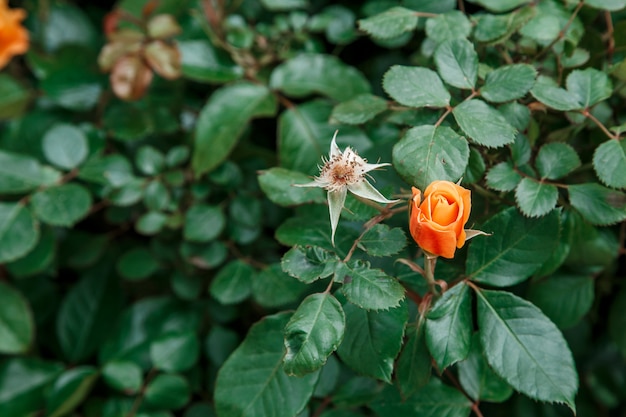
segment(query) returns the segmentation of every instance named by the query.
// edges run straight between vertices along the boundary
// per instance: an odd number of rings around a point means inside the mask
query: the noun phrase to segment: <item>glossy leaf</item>
[[[576,95],[569,91],[557,86],[555,82],[546,76],[539,76],[534,86],[531,90],[532,95],[543,104],[556,110],[567,111],[579,109],[583,108]]]
[[[12,261],[20,258],[24,256],[34,248],[39,239],[39,226],[29,210],[23,204],[17,203],[0,203],[0,263]]]
[[[455,87],[463,89],[470,89],[474,88],[477,78],[478,70],[478,57],[472,44],[466,38],[448,40],[440,44],[435,51],[434,56],[434,60],[439,74],[446,83]]]
[[[147,385],[145,391],[145,403],[155,408],[171,410],[176,410],[185,406],[189,401],[191,394],[191,390],[188,381],[182,376],[178,374],[169,374],[166,373],[158,375],[151,381]]]
[[[626,0],[585,0],[585,4],[591,7],[597,8],[602,10],[617,11],[622,9],[626,7]]]
[[[243,68],[233,62],[228,55],[223,53],[206,40],[197,40],[192,40],[178,41],[178,48],[181,54],[181,70],[184,77],[200,82],[213,83],[223,83],[236,80],[242,78],[244,74]]]
[[[618,191],[607,188],[595,183],[589,183],[585,184],[571,185],[568,188],[569,198],[572,205],[586,220],[595,225],[608,225],[617,223],[626,219],[626,194]]]
[[[444,371],[447,367],[467,357],[470,348],[472,328],[471,300],[468,286],[461,282],[445,292],[442,297],[435,302],[427,316],[425,332],[426,343],[437,365],[440,372]]]
[[[43,168],[36,159],[19,154],[11,153],[0,150],[0,193],[7,194],[13,194],[27,192],[35,189],[45,183],[45,178]]]
[[[349,279],[344,280],[344,284],[342,290],[348,300],[362,308],[368,310],[385,310],[399,306],[401,301],[404,297],[404,289],[398,281],[381,270],[370,268],[368,264],[361,262],[356,262],[345,266]]]
[[[117,261],[116,265],[118,273],[124,278],[130,281],[139,281],[147,278],[156,272],[159,268],[159,263],[155,256],[146,248],[136,247],[124,253]]]
[[[303,97],[311,94],[318,93],[338,101],[348,100],[359,94],[370,93],[370,85],[366,78],[355,68],[347,65],[332,55],[314,54],[310,53],[299,55],[281,64],[273,70],[270,79],[271,88],[279,90],[290,96],[297,97]]]
[[[425,30],[429,38],[433,40],[438,44],[447,40],[467,38],[470,35],[472,28],[471,22],[465,14],[458,10],[453,10],[440,14],[434,18],[430,18],[426,21]]]
[[[195,204],[189,208],[186,214],[183,234],[186,240],[194,242],[207,242],[216,238],[224,230],[226,223],[226,219],[220,207],[211,205],[201,204]]]
[[[538,219],[527,218],[520,215],[515,208],[509,208],[497,214],[481,226],[480,230],[493,234],[487,237],[477,238],[471,243],[468,253],[466,268],[470,279],[498,287],[505,287],[524,281],[548,259],[558,242],[560,225],[558,212],[554,211]]]
[[[556,207],[558,196],[558,191],[555,185],[537,181],[527,177],[521,180],[515,191],[515,196],[517,204],[523,214],[530,217],[540,217],[548,213]]]
[[[317,203],[324,203],[326,199],[325,193],[322,188],[310,187],[296,187],[295,184],[304,184],[312,182],[312,178],[300,172],[290,170],[278,167],[274,167],[267,170],[261,171],[258,177],[259,185],[267,197],[276,204],[283,206],[288,206],[314,202]]]
[[[198,338],[196,334],[192,332],[174,332],[163,335],[150,344],[150,358],[155,368],[167,372],[178,372],[188,370],[195,365],[198,359],[200,346]]]
[[[568,174],[580,166],[581,162],[577,152],[571,146],[564,143],[549,143],[541,147],[535,161],[535,165],[542,178],[553,179],[558,179]]]
[[[583,70],[575,70],[570,73],[566,80],[567,90],[574,95],[583,108],[586,108],[594,105],[601,101],[606,99],[611,96],[613,87],[609,78],[605,73],[594,68],[587,68]]]
[[[459,375],[459,381],[461,385],[471,398],[478,401],[502,402],[508,399],[513,393],[513,389],[496,374],[488,365],[483,355],[483,350],[479,334],[477,331],[472,337],[470,352],[467,358],[457,364]]]
[[[209,290],[212,296],[224,305],[237,303],[245,299],[250,295],[252,288],[252,283],[256,275],[256,273],[250,265],[240,260],[236,260],[230,262],[221,268],[211,283]]]
[[[393,161],[394,167],[407,183],[412,184],[423,190],[432,182],[436,180],[443,180],[456,181],[463,175],[469,159],[469,147],[467,141],[448,126],[439,126],[425,125],[411,128],[393,148]]]
[[[558,273],[530,283],[528,295],[528,299],[534,304],[560,328],[565,329],[574,326],[590,309],[594,300],[594,281],[592,277],[586,275]]]
[[[290,276],[282,270],[280,264],[273,264],[268,267],[260,271],[256,278],[252,284],[252,298],[263,307],[274,308],[284,306],[296,302],[302,298],[301,294],[305,292],[307,288],[306,284],[299,281]]]
[[[111,361],[104,365],[102,369],[102,376],[105,383],[113,388],[130,394],[138,392],[143,383],[143,373],[141,368],[133,362],[129,361]]]
[[[593,156],[593,163],[594,169],[601,181],[607,186],[615,188],[626,188],[626,140],[608,140],[597,147]]]
[[[498,191],[510,191],[515,189],[521,181],[521,176],[514,168],[510,162],[500,162],[491,168],[486,175],[487,184],[489,187]]]
[[[0,352],[7,354],[13,354],[24,353],[28,351],[34,339],[34,325],[33,314],[27,301],[21,293],[5,283],[0,283]]]
[[[283,313],[266,317],[251,328],[244,340],[221,367],[217,377],[214,397],[216,410],[219,417],[291,417],[298,414],[305,406],[312,394],[320,372],[314,372],[301,377],[290,377],[283,370],[284,347],[283,342],[283,330],[290,318],[290,314]]]
[[[328,293],[317,293],[309,296],[302,302],[285,327],[284,332],[284,341],[286,349],[284,360],[284,371],[289,375],[301,376],[320,369],[325,363],[330,354],[336,350],[343,338],[345,327],[345,315],[339,301],[332,295]]]
[[[393,7],[385,11],[376,15],[358,21],[359,28],[371,36],[382,39],[389,39],[397,37],[406,32],[412,31],[417,27],[418,19],[418,15],[412,10],[402,7]]]
[[[212,94],[200,113],[195,129],[195,147],[192,159],[192,166],[194,173],[198,176],[214,169],[227,158],[242,134],[247,124],[252,118],[273,115],[276,110],[276,99],[265,86],[244,82],[223,87]]]
[[[504,12],[520,6],[527,3],[530,3],[530,0],[475,0],[474,2],[483,6],[487,9],[494,12]]]
[[[403,303],[398,307],[382,311],[367,311],[347,302],[343,306],[346,317],[346,327],[344,339],[339,348],[338,353],[343,362],[353,369],[362,374],[382,380],[390,383],[394,365],[394,360],[400,350],[405,327],[408,316],[407,304]]]
[[[502,115],[496,110],[482,101],[475,99],[463,102],[454,108],[453,113],[455,119],[461,128],[471,139],[480,144],[489,147],[500,147],[510,143],[515,140],[516,131]]]
[[[578,378],[571,353],[563,337],[557,327],[534,305],[510,293],[501,291],[481,290],[476,291],[478,300],[478,322],[481,341],[487,361],[494,371],[515,389],[534,399],[543,401],[563,403],[575,411],[574,397],[578,389]]]
[[[512,64],[514,65],[502,66],[487,74],[485,85],[480,88],[481,95],[485,100],[496,103],[501,103],[519,99],[525,96],[534,85],[537,74],[536,70],[530,65],[526,64]]]
[[[341,103],[334,107],[331,115],[331,119],[336,120],[341,123],[350,124],[361,124],[371,120],[379,114],[388,109],[387,101],[380,97],[369,94],[362,94]]]
[[[98,370],[91,366],[81,366],[66,371],[60,375],[55,381],[47,395],[46,407],[49,417],[58,417],[67,415],[79,406],[86,399],[98,378]]]
[[[332,256],[330,252],[316,246],[308,247],[295,246],[284,254],[281,261],[281,266],[284,272],[297,279],[305,283],[310,283],[320,278],[325,278],[334,273],[338,259]]]
[[[406,330],[407,335],[407,339],[397,360],[395,370],[396,382],[403,397],[409,397],[416,391],[427,384],[430,378],[432,365],[431,357],[427,347],[424,334],[425,324],[424,316],[420,316],[415,326],[409,325]]]
[[[71,183],[47,188],[32,195],[31,203],[31,207],[35,216],[45,223],[55,226],[71,226],[87,216],[92,204],[92,196],[86,188],[78,184]]]
[[[450,102],[450,93],[447,91],[437,73],[429,69],[420,67],[413,67],[394,65],[385,73],[383,80],[383,87],[386,93],[399,103],[411,107],[434,107],[438,108],[448,106]]]
[[[388,256],[396,254],[402,250],[407,244],[406,236],[403,230],[399,228],[391,228],[388,226],[381,224],[377,224],[365,233],[359,242],[359,246],[368,254],[374,256]]]

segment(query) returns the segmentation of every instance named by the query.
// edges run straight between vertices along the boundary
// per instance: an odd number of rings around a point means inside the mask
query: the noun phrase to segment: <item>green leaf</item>
[[[42,166],[36,159],[21,155],[7,152],[0,150],[0,193],[5,194],[19,194],[33,190],[44,184],[45,178]]]
[[[404,399],[409,397],[416,391],[427,384],[430,378],[432,365],[430,355],[426,343],[424,333],[424,317],[420,316],[415,326],[408,326],[406,331],[407,335],[407,339],[396,363],[395,369],[396,381]]]
[[[44,154],[49,161],[60,168],[69,170],[74,168],[81,164],[86,158],[89,151],[87,139],[82,130],[70,124],[58,124],[47,131],[42,141],[43,150]]]
[[[364,31],[373,37],[381,39],[389,39],[397,37],[404,33],[413,31],[417,26],[418,20],[418,16],[415,11],[402,7],[393,7],[383,12],[375,15],[358,21],[358,25],[360,30]]]
[[[188,370],[194,366],[198,360],[200,347],[198,338],[196,333],[188,331],[184,332],[174,332],[163,335],[150,344],[150,358],[155,368],[167,372],[176,372]]]
[[[321,188],[311,187],[296,187],[295,184],[306,184],[312,181],[311,177],[299,172],[277,167],[266,170],[260,171],[258,177],[259,185],[267,197],[274,203],[283,206],[297,205],[307,203],[324,203],[326,200],[325,192]]]
[[[145,392],[145,403],[155,408],[171,410],[176,410],[182,408],[188,403],[191,396],[191,389],[188,382],[183,376],[176,374],[158,374],[147,386]]]
[[[122,296],[117,281],[111,273],[109,268],[104,266],[97,266],[83,276],[65,297],[61,304],[56,323],[56,332],[61,349],[66,359],[74,363],[82,361],[92,355],[106,339],[111,329],[111,325],[117,316],[122,304]]]
[[[475,99],[464,101],[453,109],[453,114],[461,129],[472,139],[479,144],[489,147],[499,147],[513,142],[517,132],[501,114],[495,109],[482,101]]]
[[[42,272],[49,268],[56,256],[57,237],[51,229],[43,229],[40,240],[34,248],[25,256],[13,262],[5,264],[10,273],[18,277],[32,276]]]
[[[493,235],[473,240],[469,248],[466,267],[467,273],[472,280],[499,287],[503,287],[513,285],[523,281],[539,268],[550,256],[559,241],[559,213],[555,210],[543,217],[537,219],[522,217],[515,208],[508,208],[495,215],[479,228],[483,231]]]
[[[346,101],[360,94],[369,93],[371,89],[369,82],[357,68],[349,66],[334,56],[321,54],[305,53],[290,59],[276,67],[273,71],[270,78],[270,87],[281,91],[289,96],[302,97],[317,93],[338,101]]]
[[[478,68],[478,57],[472,44],[465,38],[446,40],[438,46],[434,54],[434,60],[439,74],[446,83],[452,86],[463,89],[473,89],[477,80]]]
[[[269,10],[274,11],[283,11],[304,8],[306,8],[309,4],[307,0],[261,0],[262,5]]]
[[[90,158],[85,164],[81,166],[79,173],[79,178],[89,181],[104,185],[110,185],[114,187],[119,187],[128,183],[134,179],[130,162],[126,158],[119,154],[113,154],[103,157],[98,157]]]
[[[360,373],[390,383],[393,370],[394,360],[400,350],[405,327],[408,317],[408,310],[405,302],[398,307],[383,311],[368,311],[346,302],[343,306],[346,317],[346,328],[343,341],[338,349],[338,353],[343,362],[350,367]]]
[[[0,365],[0,414],[4,417],[21,417],[28,416],[44,407],[44,392],[53,379],[64,369],[60,363],[49,362],[36,358],[7,358]]]
[[[359,243],[360,247],[371,256],[389,256],[394,255],[401,251],[407,244],[406,236],[404,232],[401,228],[390,228],[389,226],[381,224],[376,224],[364,234]]]
[[[599,9],[611,11],[617,11],[622,9],[626,7],[626,0],[585,0],[585,5]]]
[[[481,96],[486,100],[495,103],[501,103],[519,99],[525,96],[535,83],[537,72],[531,65],[525,64],[514,64],[500,67],[489,73],[486,78],[485,85],[480,88]]]
[[[212,296],[217,299],[220,303],[225,305],[238,303],[249,297],[252,289],[252,283],[256,274],[253,268],[248,264],[240,260],[234,260],[222,267],[212,281],[209,289]]]
[[[412,67],[397,65],[393,65],[385,74],[383,80],[384,91],[400,104],[412,107],[434,107],[439,108],[448,106],[450,103],[450,94],[437,74],[433,71],[429,69],[420,67]]]
[[[576,95],[567,90],[561,88],[551,79],[545,76],[540,75],[530,92],[538,100],[547,106],[557,110],[564,111],[577,110],[583,108]]]
[[[575,209],[582,215],[584,219],[595,225],[609,225],[621,222],[626,219],[626,194],[621,192],[604,187],[596,183],[585,183],[587,184],[569,185],[568,190],[570,202]]]
[[[207,242],[213,240],[218,237],[225,227],[226,223],[226,219],[220,207],[211,205],[201,204],[195,204],[190,207],[186,214],[183,235],[186,240],[194,242]]]
[[[469,147],[467,141],[453,130],[446,126],[423,125],[411,128],[405,134],[393,147],[393,166],[408,184],[412,184],[423,190],[432,182],[436,180],[443,180],[456,181],[462,176],[467,166],[469,158]]]
[[[153,254],[148,249],[141,247],[135,247],[125,252],[118,260],[116,267],[119,274],[124,278],[131,281],[139,281],[147,278],[156,272],[159,268],[159,262]]]
[[[511,191],[517,187],[521,180],[521,175],[517,172],[509,161],[501,162],[493,166],[486,175],[487,185],[491,188],[498,191]]]
[[[250,120],[256,117],[275,115],[276,109],[276,99],[267,87],[247,82],[241,82],[223,87],[213,93],[201,111],[195,129],[195,147],[192,159],[192,166],[194,173],[198,176],[213,170],[225,160],[235,146]]]
[[[517,204],[523,214],[530,217],[540,217],[548,213],[556,207],[558,196],[558,191],[555,185],[540,182],[528,177],[524,177],[519,183],[515,191],[515,196]]]
[[[217,376],[214,398],[217,414],[221,417],[293,417],[303,410],[311,397],[320,372],[311,373],[301,377],[290,377],[283,370],[284,347],[283,342],[283,331],[290,318],[290,314],[282,313],[266,317],[251,328],[243,342],[230,356],[221,368]]]
[[[0,263],[10,262],[20,258],[29,253],[36,245],[39,239],[40,232],[39,225],[33,217],[31,213],[23,204],[17,203],[0,203]]]
[[[8,74],[0,74],[0,120],[4,120],[18,117],[22,115],[28,104],[32,96],[32,92],[26,89]]]
[[[262,270],[252,284],[252,295],[255,301],[262,306],[268,308],[275,308],[280,307],[294,303],[301,299],[301,294],[306,291],[308,287],[303,283],[295,279],[282,271],[280,264],[273,264]]]
[[[308,247],[295,246],[285,253],[281,260],[281,266],[284,272],[297,279],[305,283],[310,283],[320,278],[325,278],[334,273],[338,260],[335,256],[332,256],[330,252],[316,246]]]
[[[165,165],[165,157],[161,151],[150,145],[144,145],[137,150],[135,163],[137,167],[143,174],[150,175],[155,175],[161,172]]]
[[[467,358],[457,364],[459,382],[465,391],[470,397],[476,401],[502,402],[507,400],[513,393],[513,389],[496,374],[488,365],[483,355],[483,349],[480,340],[480,336],[477,331],[472,337],[470,351]]]
[[[329,125],[328,120],[332,110],[332,106],[327,100],[314,100],[291,108],[281,114],[278,123],[278,154],[281,167],[310,174],[318,174],[322,156],[326,157],[329,153],[330,145],[334,132],[339,129],[338,143],[342,149],[345,143],[360,153],[367,151],[372,146],[372,142],[360,129],[349,126],[344,127],[333,125]]]
[[[593,163],[594,169],[601,181],[607,186],[615,188],[626,188],[626,140],[608,140],[596,148],[593,157]]]
[[[467,38],[470,34],[472,29],[472,24],[466,15],[462,12],[458,10],[453,10],[440,14],[433,18],[429,18],[426,22],[425,29],[428,37],[438,44],[448,40]]]
[[[234,63],[228,54],[216,49],[208,40],[197,40],[180,40],[176,43],[181,55],[181,68],[183,76],[187,78],[198,82],[213,83],[224,83],[236,80],[242,78],[244,74],[244,69],[240,66]]]
[[[529,288],[528,299],[534,304],[541,309],[544,314],[561,329],[565,329],[576,325],[579,321],[590,309],[594,300],[594,280],[592,276],[567,273],[559,273],[532,282]]]
[[[102,376],[105,383],[112,388],[130,394],[138,393],[143,383],[143,373],[141,368],[133,362],[129,361],[116,360],[106,363],[102,369]]]
[[[331,116],[331,120],[335,120],[341,123],[349,124],[351,125],[362,124],[373,119],[374,117],[388,109],[387,101],[380,97],[370,94],[362,94],[341,103],[334,107]]]
[[[151,211],[146,213],[145,213],[137,219],[135,226],[136,231],[141,234],[149,236],[157,234],[161,231],[166,224],[168,219],[167,215],[160,212]]]
[[[317,370],[325,364],[327,359],[337,348],[343,338],[345,327],[345,315],[340,303],[332,294],[326,293],[311,294],[302,302],[285,327],[284,332],[284,342],[286,349],[286,354],[284,358],[284,371],[289,375],[302,376]]]
[[[392,386],[387,386],[379,396],[369,405],[376,413],[380,417],[394,417],[409,416],[432,417],[469,417],[471,410],[472,402],[459,390],[443,384],[439,378],[431,378],[430,382],[425,386],[415,392],[407,398],[401,396],[397,389]]]
[[[384,310],[399,306],[404,297],[404,289],[400,283],[394,278],[388,275],[380,269],[371,269],[368,263],[359,261],[346,265],[345,272],[350,277],[343,280],[344,284],[341,290],[349,301],[366,310]]]
[[[508,292],[485,290],[476,290],[478,301],[478,320],[480,336],[487,361],[497,374],[518,391],[536,400],[564,403],[575,412],[574,398],[578,388],[578,378],[571,353],[562,335],[556,326],[534,305]]]
[[[612,93],[613,87],[609,77],[603,72],[593,68],[587,68],[583,70],[575,70],[570,73],[566,80],[567,90],[574,95],[583,108],[587,108],[596,104],[610,97]]]
[[[470,147],[470,152],[467,166],[463,175],[463,182],[468,184],[472,184],[476,183],[482,179],[485,172],[486,168],[485,162],[479,150],[475,147]]]
[[[484,7],[489,10],[497,13],[501,12],[505,12],[531,2],[531,0],[472,0],[472,3],[476,3]]]
[[[36,217],[48,224],[55,226],[63,226],[70,227],[82,219],[88,214],[92,204],[92,197],[89,191],[84,187],[78,184],[72,183],[47,188],[32,195],[31,202],[31,207]]]
[[[548,143],[541,147],[535,161],[535,165],[542,178],[553,179],[558,179],[568,174],[580,166],[581,162],[575,150],[569,144],[558,143]]]
[[[93,366],[82,366],[70,369],[58,376],[47,395],[46,408],[49,417],[61,417],[69,414],[82,403],[84,402],[98,378],[98,372]]]
[[[4,283],[0,283],[0,353],[9,354],[26,353],[29,349],[34,338],[34,324],[33,315],[27,300],[20,293],[10,286]]]
[[[425,334],[427,345],[438,367],[439,372],[443,372],[448,366],[466,358],[469,352],[473,327],[472,320],[470,293],[466,284],[460,283],[445,292],[441,298],[437,300],[427,315]]]

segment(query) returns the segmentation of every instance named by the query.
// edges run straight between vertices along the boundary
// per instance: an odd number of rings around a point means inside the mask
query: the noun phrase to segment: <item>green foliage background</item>
[[[171,13],[183,30],[174,39],[181,61],[181,77],[171,80],[155,75],[141,100],[123,102],[113,94],[108,76],[98,68],[98,55],[107,41],[102,24],[109,11],[122,11],[123,28],[142,18],[144,0],[123,0],[117,3],[29,0],[11,6],[27,9],[31,46],[27,55],[15,58],[0,76],[0,417],[70,416],[93,417],[236,417],[569,416],[623,415],[626,411],[626,141],[621,137],[626,125],[626,0],[424,0],[345,2],[294,0],[160,0],[151,14]],[[337,129],[340,149],[350,146],[370,161],[391,162],[392,167],[371,173],[376,188],[390,198],[409,199],[411,185],[423,189],[434,180],[458,181],[472,192],[471,228],[491,233],[466,243],[453,260],[439,260],[435,270],[436,286],[429,286],[418,271],[424,260],[409,235],[405,205],[372,208],[349,196],[332,246],[324,190],[294,187],[315,175]]]

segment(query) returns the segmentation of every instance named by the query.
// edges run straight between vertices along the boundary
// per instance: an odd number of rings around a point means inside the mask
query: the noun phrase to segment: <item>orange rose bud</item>
[[[29,45],[29,38],[28,31],[21,25],[21,21],[25,19],[26,15],[25,11],[21,9],[8,9],[7,0],[0,0],[0,68],[4,68],[13,56],[27,52]]]
[[[410,203],[409,218],[410,232],[413,238],[422,249],[430,254],[447,258],[453,258],[456,249],[462,247],[466,240],[466,233],[464,227],[469,217],[471,209],[470,191],[450,181],[435,181],[426,188],[422,202],[420,189],[412,187],[413,197]]]

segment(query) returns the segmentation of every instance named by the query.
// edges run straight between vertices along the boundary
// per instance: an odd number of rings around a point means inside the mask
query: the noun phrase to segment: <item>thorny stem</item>
[[[581,110],[581,114],[593,121],[609,138],[618,140],[619,136],[618,134],[613,134],[597,119],[594,115],[590,113],[588,109]]]
[[[434,271],[438,256],[426,253],[424,255],[424,273],[425,271],[424,277],[427,281],[432,294],[439,294],[436,288],[437,284],[434,277]]]
[[[544,55],[558,42],[563,39],[567,31],[573,22],[575,18],[584,5],[584,1],[580,1],[577,5],[572,14],[564,26],[560,31],[557,37],[547,46],[543,50],[539,52],[535,59],[538,59]]]
[[[435,124],[435,127],[438,127],[453,110],[454,108],[449,105],[446,107],[446,111],[439,119]],[[479,95],[479,92],[475,90],[472,90],[472,93],[467,97],[463,100],[463,102],[468,101]]]

